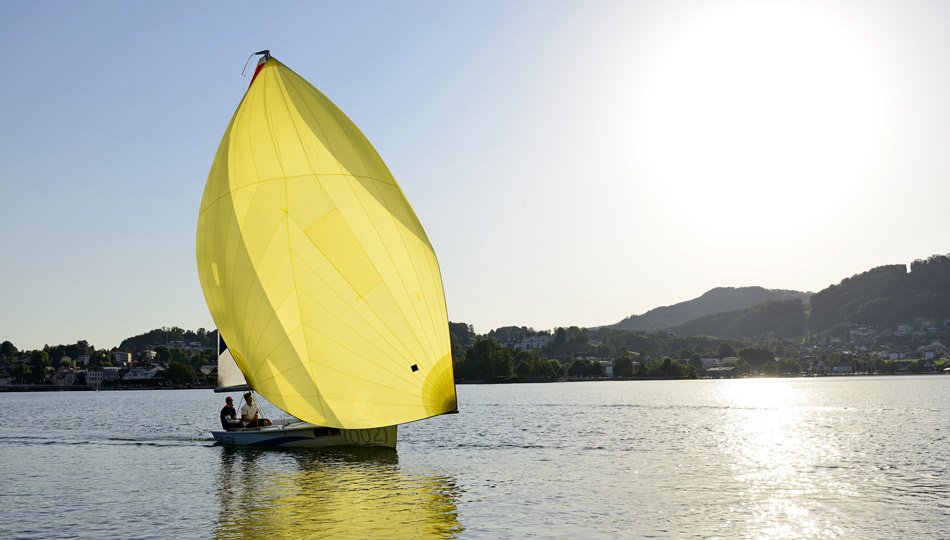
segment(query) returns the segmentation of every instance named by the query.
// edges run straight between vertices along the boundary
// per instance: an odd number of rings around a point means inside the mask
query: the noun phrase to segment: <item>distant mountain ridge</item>
[[[717,287],[694,299],[667,306],[655,308],[641,315],[633,315],[609,327],[621,329],[653,332],[678,326],[701,318],[728,312],[747,309],[768,302],[775,301],[798,300],[806,303],[813,293],[790,290],[774,289],[753,286],[749,287]]]
[[[916,260],[908,266],[901,264],[880,266],[842,280],[814,294],[802,293],[800,298],[769,299],[741,308],[710,313],[673,325],[667,323],[675,316],[687,316],[705,309],[711,310],[727,305],[731,302],[754,301],[763,289],[736,294],[741,289],[715,289],[694,300],[650,311],[641,316],[626,319],[614,327],[633,321],[641,329],[652,323],[654,331],[667,330],[679,336],[710,336],[729,339],[753,338],[764,335],[788,338],[802,337],[808,332],[821,333],[849,324],[860,324],[892,327],[919,318],[950,319],[950,255],[934,255],[928,258]],[[768,291],[780,293],[792,293],[796,291]],[[810,304],[806,311],[805,300]]]

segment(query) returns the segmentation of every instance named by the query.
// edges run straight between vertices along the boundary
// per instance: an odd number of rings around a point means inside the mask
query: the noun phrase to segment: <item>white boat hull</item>
[[[350,446],[395,448],[397,440],[397,426],[362,429],[339,429],[325,427],[303,422],[296,422],[288,424],[268,426],[266,427],[210,432],[219,443],[244,446],[260,446],[302,448],[317,448]]]

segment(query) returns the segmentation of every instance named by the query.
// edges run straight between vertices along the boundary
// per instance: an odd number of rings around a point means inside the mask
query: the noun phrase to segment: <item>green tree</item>
[[[17,354],[18,352],[15,346],[9,341],[3,341],[0,345],[0,357],[11,358]]]
[[[588,377],[590,362],[582,359],[577,359],[570,364],[567,370],[567,375],[572,378],[584,378]]]
[[[547,361],[545,368],[545,375],[548,380],[556,380],[561,379],[565,376],[565,371],[563,365],[559,361],[552,359]]]
[[[515,370],[520,381],[532,381],[544,379],[544,366],[546,361],[540,357],[536,351],[520,350],[514,356],[514,360]]]
[[[170,381],[177,386],[184,386],[192,383],[197,376],[193,367],[185,363],[177,361],[173,361],[169,365],[165,372],[165,377]]]
[[[702,371],[703,366],[701,358],[697,355],[693,355],[689,360],[689,365],[698,372]]]
[[[795,360],[788,358],[783,358],[777,362],[776,369],[779,374],[786,375],[796,375],[801,372],[801,368],[799,364]]]
[[[472,324],[449,322],[449,333],[452,353],[454,358],[461,358],[464,354],[466,349],[472,346],[476,337]]]
[[[748,347],[740,350],[736,356],[753,366],[758,366],[774,362],[774,355],[770,350],[754,347]]]
[[[726,342],[721,342],[717,349],[717,354],[720,359],[728,357],[736,356],[736,352],[734,348],[730,344]]]
[[[38,384],[44,383],[46,379],[46,369],[49,365],[49,356],[47,352],[43,350],[36,350],[31,353],[31,382]]]
[[[15,380],[20,383],[25,383],[30,378],[31,374],[30,368],[25,362],[19,361],[13,364],[13,370],[12,374]]]
[[[479,338],[475,343],[466,353],[465,359],[462,365],[464,369],[463,378],[471,380],[483,380],[497,382],[507,381],[515,376],[511,351],[500,346],[495,340],[488,338]]]
[[[613,369],[613,376],[616,378],[632,377],[634,373],[633,361],[627,356],[623,356],[614,360]]]

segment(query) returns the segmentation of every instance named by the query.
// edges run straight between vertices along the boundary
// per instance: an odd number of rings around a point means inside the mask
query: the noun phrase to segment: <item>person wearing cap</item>
[[[237,413],[233,405],[233,400],[230,396],[226,397],[226,405],[221,409],[220,416],[222,427],[226,430],[241,428],[242,426],[241,422],[237,419]]]

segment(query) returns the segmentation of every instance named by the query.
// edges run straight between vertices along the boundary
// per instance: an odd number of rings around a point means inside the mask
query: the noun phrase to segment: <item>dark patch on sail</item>
[[[223,338],[224,337],[221,337],[219,332],[218,350],[218,354],[219,356],[225,352],[228,348]]]
[[[417,364],[413,364],[412,366],[411,364],[411,371],[414,372],[418,371],[419,368],[418,368]]]

